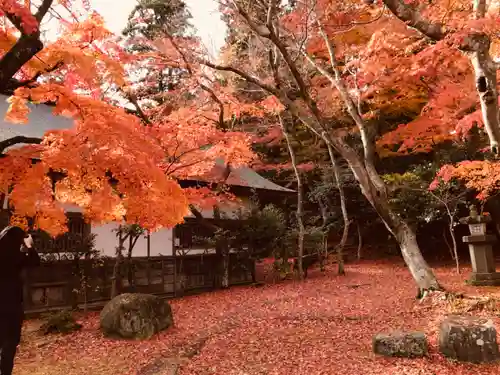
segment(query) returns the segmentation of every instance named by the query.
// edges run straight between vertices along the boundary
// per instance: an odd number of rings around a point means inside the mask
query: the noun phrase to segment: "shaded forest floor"
[[[485,306],[458,300],[445,299],[445,294],[435,294],[420,303],[415,300],[416,289],[408,272],[401,264],[363,262],[347,266],[347,275],[343,277],[336,276],[333,270],[322,273],[317,270],[310,272],[310,278],[302,283],[291,281],[259,287],[240,287],[172,301],[175,323],[175,327],[148,341],[139,342],[107,340],[98,331],[98,313],[91,313],[81,317],[80,321],[84,327],[80,332],[65,336],[39,337],[32,332],[37,321],[27,322],[14,375],[81,375],[85,374],[108,375],[173,375],[170,364],[174,362],[180,366],[177,375],[206,375],[210,374],[231,375],[311,375],[330,374],[371,375],[380,374],[389,375],[418,374],[433,375],[500,374],[500,365],[475,366],[450,362],[436,352],[437,330],[440,320],[449,313],[465,312],[492,317],[500,330],[500,305],[490,304]],[[380,358],[371,353],[371,340],[374,333],[390,329],[422,330],[427,333],[431,346],[429,358],[416,360]],[[500,299],[500,288],[475,288],[463,284],[469,270],[465,268],[460,276],[451,268],[440,267],[435,270],[442,284],[449,290],[464,292],[470,295],[497,295]]]

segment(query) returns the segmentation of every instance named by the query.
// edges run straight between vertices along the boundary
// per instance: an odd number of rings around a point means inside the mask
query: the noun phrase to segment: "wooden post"
[[[147,240],[147,272],[148,288],[149,290],[151,283],[151,272],[150,253],[151,249],[150,238],[150,232],[148,229],[146,238]]]
[[[161,271],[162,277],[162,289],[164,293],[165,291],[165,261],[162,257],[161,261],[161,265],[162,273]]]
[[[175,228],[176,227],[172,228],[172,246],[173,266],[173,284],[174,282],[173,289],[174,297],[178,296],[177,295],[177,260],[176,255],[175,236]]]

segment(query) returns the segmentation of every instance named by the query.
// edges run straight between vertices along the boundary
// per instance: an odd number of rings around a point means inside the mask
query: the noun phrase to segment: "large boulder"
[[[171,307],[166,300],[153,295],[136,293],[138,294],[125,293],[118,296],[111,300],[102,310],[100,316],[100,321],[101,329],[105,335],[109,337],[131,339],[147,339],[151,337],[155,334],[173,325],[173,319]]]
[[[499,350],[496,335],[496,330],[493,324],[492,320],[470,316],[460,316],[454,315],[447,318],[440,324],[439,339],[439,348],[442,354],[450,358],[465,362],[480,363],[496,361],[499,357]]]
[[[376,334],[373,338],[373,349],[374,353],[381,355],[395,357],[404,357],[408,358],[421,357],[425,356],[428,352],[428,343],[425,334],[421,332],[411,332],[407,333],[398,331],[393,332]]]

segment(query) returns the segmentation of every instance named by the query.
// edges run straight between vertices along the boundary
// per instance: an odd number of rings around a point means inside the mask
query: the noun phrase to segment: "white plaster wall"
[[[67,212],[83,213],[83,209],[80,207],[76,205],[63,203],[59,203],[60,206]]]
[[[96,235],[95,242],[95,248],[104,256],[115,257],[115,249],[118,243],[115,231],[119,224],[115,223],[109,223],[102,225],[96,225],[91,227],[91,232]],[[169,255],[173,255],[173,229],[163,229],[150,234],[150,256]],[[221,210],[227,218],[231,218],[236,219],[236,213],[239,207],[245,207],[249,205],[248,200],[243,200],[238,203],[234,202],[227,203],[220,206]],[[141,236],[138,240],[134,248],[133,253],[133,257],[143,257],[147,256],[147,239]],[[184,254],[189,255],[199,255],[205,253],[214,253],[215,249],[192,249]],[[62,204],[66,212],[84,212],[81,208],[75,205],[66,204]],[[206,209],[201,211],[202,215],[206,218],[213,218],[213,209]],[[7,198],[3,204],[7,205]],[[191,213],[186,217],[193,217]],[[182,250],[178,252],[179,255],[183,253]]]
[[[231,202],[223,203],[219,205],[220,210],[223,216],[229,219],[237,219],[237,213],[239,208],[246,208],[250,207],[250,201],[245,198],[240,198],[240,202]],[[200,213],[206,218],[214,218],[213,211],[214,210],[211,208],[200,210]],[[192,218],[195,216],[190,212],[186,217]]]
[[[115,256],[115,249],[118,243],[115,230],[119,225],[116,223],[110,223],[98,226],[93,226],[90,231],[96,235],[96,241],[95,245],[97,250],[101,251],[101,255],[113,257]],[[173,255],[172,246],[172,229],[163,229],[150,234],[150,256],[168,255]],[[147,239],[144,237],[140,237],[137,241],[132,254],[135,257],[143,257],[147,256]]]

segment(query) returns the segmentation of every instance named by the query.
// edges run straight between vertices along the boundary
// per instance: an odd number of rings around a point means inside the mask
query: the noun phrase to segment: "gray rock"
[[[425,334],[421,332],[410,332],[408,333],[396,331],[389,333],[379,333],[373,337],[373,349],[374,353],[386,356],[397,357],[405,357],[409,358],[425,356],[428,352],[428,343]]]
[[[488,319],[469,316],[459,316],[455,315],[447,318],[441,323],[439,333],[439,348],[442,354],[450,358],[465,362],[482,363],[495,361],[499,359],[499,352],[496,335],[496,330],[492,321]]]
[[[102,310],[100,316],[100,321],[101,329],[106,336],[115,338],[136,339],[147,339],[151,337],[155,334],[173,325],[173,319],[171,307],[167,301],[154,295],[144,294],[135,294],[127,293],[118,296],[111,300]]]

